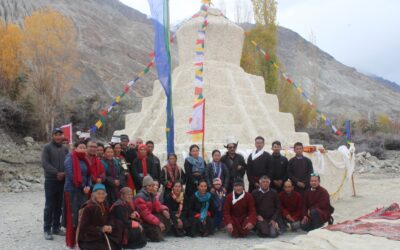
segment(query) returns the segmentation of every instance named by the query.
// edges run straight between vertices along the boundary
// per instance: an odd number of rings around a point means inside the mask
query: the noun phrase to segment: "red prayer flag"
[[[267,53],[266,53],[264,58],[265,58],[266,61],[270,61],[270,59],[271,59],[269,54]]]
[[[69,124],[61,126],[61,128],[63,131],[64,138],[66,138],[68,140],[69,144],[73,144],[72,137],[72,123]]]

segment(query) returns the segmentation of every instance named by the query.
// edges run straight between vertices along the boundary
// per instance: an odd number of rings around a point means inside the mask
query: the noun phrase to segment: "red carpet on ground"
[[[389,239],[394,240],[400,241],[400,221],[396,222],[395,220],[400,220],[400,206],[396,203],[394,203],[388,207],[379,208],[372,212],[363,216],[359,217],[358,219],[345,221],[341,223],[335,224],[324,228],[332,231],[340,231],[351,234],[371,234],[369,235],[384,237]]]

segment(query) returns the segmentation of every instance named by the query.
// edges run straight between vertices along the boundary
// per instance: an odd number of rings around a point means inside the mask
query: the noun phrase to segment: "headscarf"
[[[182,212],[184,203],[184,192],[181,191],[179,195],[176,195],[172,190],[171,195],[172,199],[177,203],[179,204],[179,208],[178,212],[179,216]]]
[[[213,173],[213,177],[218,178],[222,177],[221,176],[222,170],[222,163],[220,162],[216,162],[214,161],[210,164],[212,165]]]
[[[202,206],[202,207],[200,210],[200,218],[199,218],[202,223],[206,218],[208,213],[208,210],[210,202],[211,194],[208,192],[207,191],[205,195],[201,195],[199,191],[196,191],[195,194],[196,197],[200,202]]]
[[[200,157],[195,158],[191,156],[189,156],[185,159],[187,159],[189,163],[193,166],[192,168],[192,172],[199,172],[204,173],[205,171],[205,166],[203,158],[199,156]]]
[[[85,152],[77,152],[75,149],[72,153],[72,164],[73,180],[72,180],[75,187],[81,187],[82,185],[82,180],[83,182],[80,164],[80,161],[84,161],[88,169],[88,172],[90,172],[90,163],[88,160]]]
[[[171,179],[171,183],[174,184],[177,179],[179,178],[180,172],[180,167],[176,164],[172,165],[169,163],[165,166],[166,172]]]
[[[147,152],[148,152],[147,146],[144,144],[142,144],[138,146],[138,159],[141,160],[142,166],[142,170],[143,176],[147,176],[147,159],[148,153],[144,156],[142,156],[140,150],[144,148],[146,151]]]

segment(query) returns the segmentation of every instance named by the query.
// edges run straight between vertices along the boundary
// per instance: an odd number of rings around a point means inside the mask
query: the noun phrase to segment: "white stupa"
[[[208,13],[208,26],[205,37],[204,64],[204,87],[203,94],[206,101],[205,142],[206,153],[216,149],[222,149],[228,137],[234,137],[239,143],[239,151],[246,155],[254,146],[254,138],[259,135],[263,136],[266,140],[266,150],[270,149],[271,143],[276,140],[281,141],[284,148],[288,148],[298,141],[309,146],[309,134],[295,131],[293,115],[279,112],[279,105],[277,96],[265,92],[264,78],[246,73],[240,66],[244,36],[244,30],[229,20],[220,15],[220,11],[209,8]],[[189,133],[189,119],[192,113],[194,100],[195,52],[197,33],[201,26],[206,13],[202,11],[197,17],[191,19],[182,25],[177,32],[177,36],[179,51],[179,66],[173,70],[172,80],[173,104],[175,124],[175,150],[178,154],[178,161],[182,163],[181,153],[187,152],[192,142]],[[163,90],[159,82],[155,82],[152,96],[143,99],[141,112],[126,115],[125,130],[115,131],[115,135],[128,134],[131,138],[137,137],[155,142],[155,152],[162,161],[166,161],[166,137],[165,133],[166,115],[166,98]],[[340,183],[343,171],[337,169],[344,168],[343,156],[336,151],[329,154],[330,161],[325,154],[313,155],[307,155],[313,160],[316,170],[320,172],[327,172],[331,174],[333,184],[327,189],[334,193]],[[286,150],[285,154],[290,158],[292,153]]]

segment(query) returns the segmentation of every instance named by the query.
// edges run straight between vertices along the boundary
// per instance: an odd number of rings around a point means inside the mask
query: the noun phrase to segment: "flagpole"
[[[203,118],[202,125],[203,129],[202,138],[202,156],[205,161],[205,113],[206,105],[206,101],[204,98],[203,109]]]

